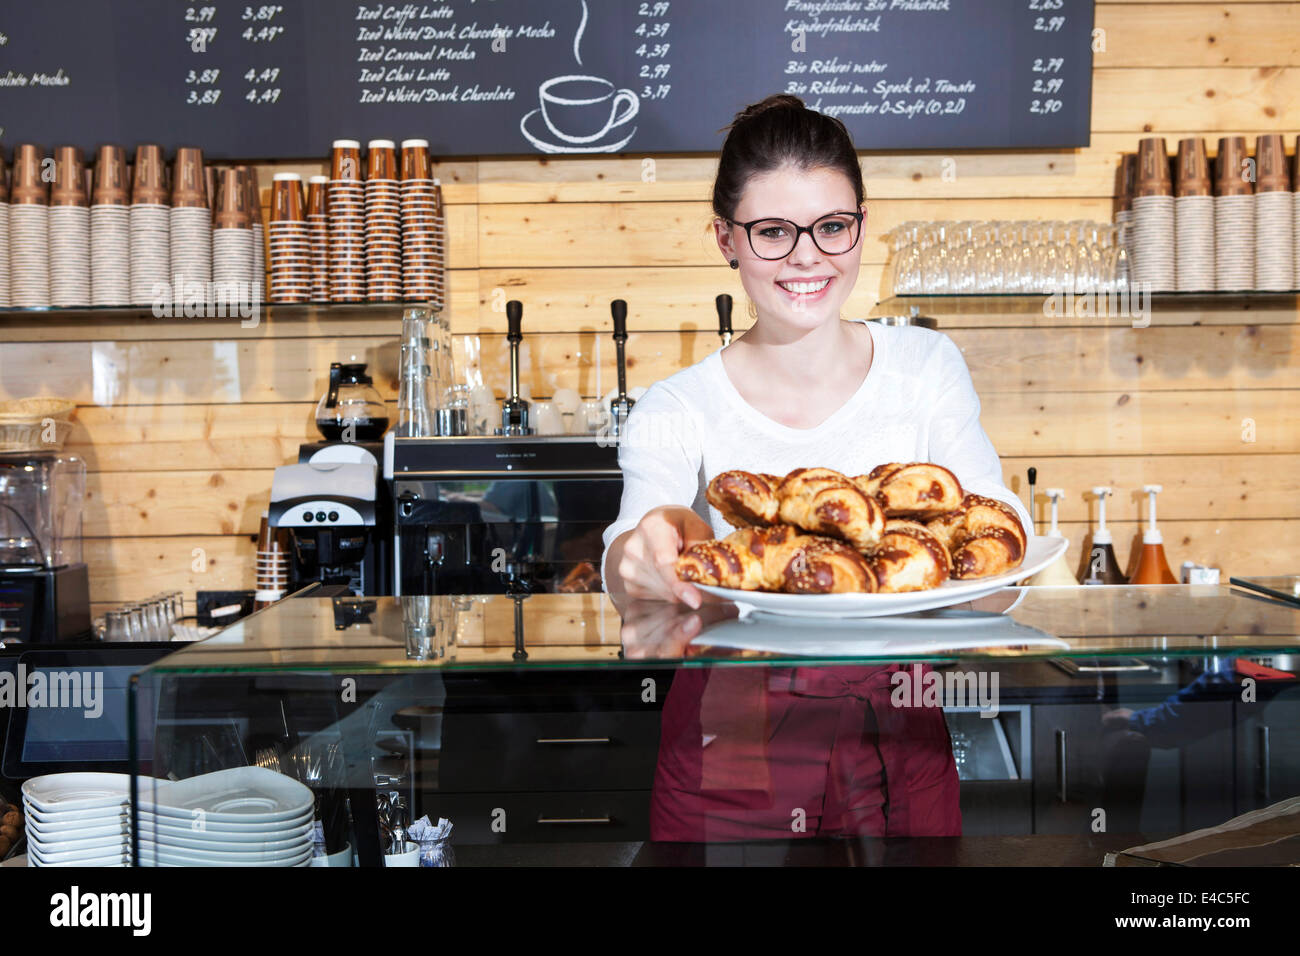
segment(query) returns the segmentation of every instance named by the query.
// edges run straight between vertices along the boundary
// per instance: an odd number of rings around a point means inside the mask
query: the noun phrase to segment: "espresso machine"
[[[528,402],[520,396],[518,351],[522,340],[522,303],[507,302],[508,340],[511,349],[509,393],[501,407],[501,424],[489,435],[385,436],[384,476],[391,480],[394,511],[394,594],[514,594],[599,591],[604,529],[617,517],[622,493],[622,478],[618,463],[618,433],[632,404],[626,393],[623,345],[626,339],[626,302],[611,304],[619,362],[619,389],[610,423],[596,434],[538,435]]]
[[[0,641],[46,642],[87,640],[91,635],[88,571],[82,560],[82,505],[85,494],[85,463],[81,458],[54,452],[0,453]]]
[[[377,596],[392,594],[391,535],[392,511],[388,485],[379,475],[383,449],[382,437],[389,423],[386,407],[362,363],[331,364],[328,390],[317,406],[316,425],[325,441],[300,445],[298,462],[275,469],[267,518],[271,528],[283,530],[288,540],[290,592],[316,582],[340,595]]]

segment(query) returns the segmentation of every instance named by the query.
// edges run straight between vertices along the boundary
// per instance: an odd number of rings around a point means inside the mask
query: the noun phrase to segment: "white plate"
[[[314,821],[313,811],[309,810],[301,816],[282,821],[260,822],[220,822],[204,819],[203,830],[195,830],[193,816],[181,818],[143,813],[140,818],[140,830],[142,834],[157,832],[179,835],[200,833],[219,834],[222,839],[259,839],[270,833],[294,833],[303,829],[310,829]]]
[[[74,772],[46,775],[30,779],[22,784],[22,792],[33,808],[43,813],[114,807],[130,799],[130,776],[125,774],[86,772]]]
[[[1024,562],[1013,571],[1006,574],[970,580],[950,580],[935,589],[894,594],[847,593],[827,594],[793,594],[741,590],[704,585],[695,585],[702,590],[734,602],[743,616],[757,610],[779,615],[813,617],[871,617],[902,614],[950,606],[988,595],[1030,576],[1054,562],[1068,548],[1068,539],[1034,535],[1029,540]]]
[[[304,860],[309,862],[313,851],[309,843],[302,852],[292,856],[277,858],[246,859],[242,858],[224,858],[218,855],[206,856],[198,856],[176,851],[163,850],[155,852],[141,844],[140,851],[140,861],[143,866],[178,865],[183,866],[218,866],[287,867],[300,865]]]
[[[61,852],[44,852],[38,847],[29,845],[28,852],[43,865],[74,863],[82,865],[102,865],[106,862],[118,862],[130,860],[130,845],[124,840],[119,849],[99,848]]]
[[[164,842],[158,843],[142,838],[139,843],[142,852],[164,855],[171,854],[182,854],[199,859],[216,859],[237,861],[246,860],[258,860],[269,861],[296,858],[313,845],[309,834],[299,838],[264,845],[246,844],[206,846],[200,841],[173,842],[171,838],[164,838]]]
[[[308,787],[289,777],[264,768],[251,766],[227,769],[174,782],[158,780],[155,788],[143,787],[140,796],[140,813],[155,813],[160,816],[194,820],[196,810],[202,810],[204,820],[216,822],[271,822],[292,820],[313,809],[314,796]]]
[[[71,821],[77,825],[52,823],[40,823],[29,817],[25,822],[25,827],[28,837],[42,843],[77,840],[90,840],[129,833],[129,822],[124,819],[120,822],[101,824],[94,820],[91,826],[80,825],[86,821]]]
[[[257,853],[279,854],[300,848],[303,844],[311,842],[311,826],[282,834],[274,832],[246,835],[217,834],[208,831],[177,833],[160,830],[140,833],[141,845],[148,844],[185,851],[217,852],[224,854]]]
[[[119,833],[93,838],[76,837],[50,840],[45,838],[37,838],[28,832],[29,845],[35,847],[42,855],[49,856],[56,853],[98,850],[101,855],[108,852],[110,848],[120,848],[130,843],[127,834]]]

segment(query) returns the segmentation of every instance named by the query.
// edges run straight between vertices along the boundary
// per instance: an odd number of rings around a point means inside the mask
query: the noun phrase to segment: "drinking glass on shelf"
[[[951,292],[950,279],[950,251],[947,241],[947,223],[932,223],[929,245],[922,250],[922,293],[929,295],[943,295]]]
[[[922,290],[923,275],[922,262],[922,252],[919,242],[910,238],[896,255],[894,270],[892,274],[892,287],[894,295],[910,295],[919,294]]]
[[[130,633],[128,614],[125,609],[107,610],[104,616],[105,629],[104,634],[104,640],[114,642],[124,642],[133,640]]]

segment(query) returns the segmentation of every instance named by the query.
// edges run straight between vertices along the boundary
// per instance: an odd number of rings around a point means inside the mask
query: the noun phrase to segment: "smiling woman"
[[[850,475],[867,473],[884,462],[934,462],[954,473],[965,490],[1010,504],[1027,528],[1032,523],[1020,500],[1003,485],[998,457],[979,423],[980,405],[961,353],[947,336],[917,327],[884,327],[842,318],[841,312],[857,281],[868,214],[859,157],[843,124],[788,95],[776,95],[744,109],[733,121],[723,146],[713,191],[713,230],[720,253],[738,273],[751,304],[754,325],[725,348],[651,387],[633,409],[619,457],[625,485],[618,518],[605,532],[605,580],[611,593],[700,605],[701,592],[675,575],[675,560],[690,544],[727,535],[731,528],[705,495],[711,479],[733,469],[780,477],[798,467],[827,467]]]

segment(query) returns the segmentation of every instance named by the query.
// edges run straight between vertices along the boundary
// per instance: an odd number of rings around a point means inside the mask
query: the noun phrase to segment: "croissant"
[[[764,589],[763,562],[734,543],[726,540],[709,540],[692,544],[680,554],[675,565],[678,579],[698,584],[748,590]]]
[[[878,590],[877,579],[864,556],[847,543],[831,538],[814,537],[809,544],[799,545],[783,572],[781,590],[792,593],[818,593],[873,592]]]
[[[881,542],[866,557],[878,584],[877,590],[883,593],[893,593],[928,589],[940,586],[951,574],[952,566],[948,550],[935,534],[919,523],[901,520],[892,520],[887,523]]]
[[[878,543],[884,530],[885,515],[877,500],[866,493],[840,472],[825,468],[800,468],[787,474],[777,489],[779,520],[813,533],[843,539],[859,550],[866,550]]]
[[[1018,516],[1010,506],[998,500],[973,494],[963,496],[961,507],[928,522],[926,526],[947,548],[952,559],[952,577],[962,579],[1001,574],[1013,569],[1022,563],[1027,545],[1026,533]]]
[[[740,470],[731,470],[720,473],[710,481],[706,490],[706,500],[719,511],[727,522],[736,528],[752,525],[770,525],[777,520],[778,502],[776,491],[781,479],[769,475],[752,473]]]
[[[866,475],[853,478],[854,483],[865,492],[876,497],[888,517],[909,517],[932,518],[961,506],[963,492],[959,481],[950,470],[934,463],[915,462],[910,464],[890,463],[879,465]]]

